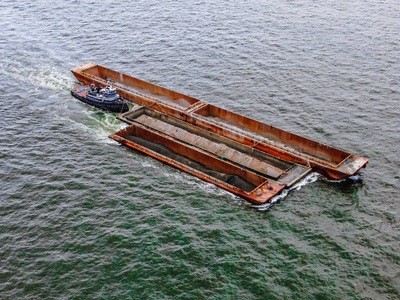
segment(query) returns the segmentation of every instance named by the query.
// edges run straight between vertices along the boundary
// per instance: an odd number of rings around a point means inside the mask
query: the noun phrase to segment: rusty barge
[[[126,128],[109,136],[124,145],[155,158],[240,196],[255,204],[265,203],[284,189],[293,185],[311,171],[316,171],[330,179],[344,179],[355,174],[368,163],[367,159],[317,142],[254,120],[237,114],[194,98],[101,66],[93,63],[88,63],[71,70],[77,80],[85,84],[99,84],[103,86],[110,80],[117,89],[119,95],[139,106],[117,117],[130,125]]]

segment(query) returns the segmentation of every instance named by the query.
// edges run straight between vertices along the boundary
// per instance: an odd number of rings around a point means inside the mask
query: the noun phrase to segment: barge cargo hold
[[[284,186],[255,173],[235,165],[205,151],[184,143],[164,134],[139,125],[134,124],[124,129],[109,136],[122,144],[157,159],[161,161],[218,186],[241,197],[254,204],[261,204],[265,203],[284,189]]]
[[[368,159],[354,155],[348,152],[340,150],[274,127],[209,104],[192,97],[176,92],[101,66],[93,63],[87,63],[71,70],[79,82],[87,84],[96,84],[105,85],[107,80],[111,81],[122,97],[137,104],[148,107],[179,119],[241,143],[247,145],[288,161],[308,166],[330,179],[344,179],[354,175],[368,163]]]
[[[289,187],[291,186],[311,171],[311,168],[280,159],[267,153],[214,133],[202,128],[176,118],[145,107],[137,107],[120,117],[128,123],[147,128],[163,134],[180,142],[191,146],[201,150],[217,158],[270,179],[274,180],[280,184]]]
[[[312,170],[310,168],[285,161],[258,150],[252,148],[176,118],[145,107],[139,107],[130,111],[125,117],[130,120],[131,126],[109,136],[124,145],[146,154],[204,180],[212,183],[245,199],[254,204],[263,204],[287,187],[292,185]]]

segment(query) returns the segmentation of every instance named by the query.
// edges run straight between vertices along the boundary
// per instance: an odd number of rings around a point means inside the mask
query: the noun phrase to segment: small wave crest
[[[272,206],[286,197],[290,192],[290,191],[294,190],[298,191],[299,190],[303,187],[316,181],[322,177],[323,176],[319,174],[314,172],[308,175],[304,178],[291,187],[282,191],[282,192],[274,197],[268,202],[264,204],[260,205],[250,205],[260,211],[265,211],[272,207]]]

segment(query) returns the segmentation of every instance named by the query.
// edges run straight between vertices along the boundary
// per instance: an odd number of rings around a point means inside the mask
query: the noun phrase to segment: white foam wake
[[[299,190],[303,187],[307,185],[316,181],[322,177],[320,174],[313,172],[308,175],[304,178],[291,187],[287,189],[285,189],[278,195],[274,197],[268,202],[264,204],[260,205],[250,205],[260,211],[265,211],[269,209],[272,206],[279,201],[283,199],[288,195],[290,191],[294,190],[298,191]]]
[[[1,68],[4,73],[8,76],[20,82],[25,85],[28,84],[33,85],[37,89],[42,88],[54,90],[58,91],[61,90],[69,90],[73,85],[75,81],[73,77],[69,72],[61,71],[54,67],[54,66],[42,64],[41,65],[33,64],[24,64],[21,62],[14,62],[2,66]]]

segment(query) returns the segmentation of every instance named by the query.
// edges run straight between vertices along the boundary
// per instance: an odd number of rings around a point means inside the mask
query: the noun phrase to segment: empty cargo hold
[[[110,137],[122,144],[148,155],[220,187],[242,197],[248,201],[257,204],[263,204],[279,193],[285,186],[258,174],[224,160],[217,156],[195,147],[182,142],[172,137],[137,123],[110,135]]]
[[[280,159],[269,154],[208,131],[178,119],[144,107],[140,107],[119,116],[123,120],[129,123],[136,123],[169,136],[184,143],[216,156],[220,159],[231,163],[239,167],[253,172],[265,177],[275,180],[279,183],[288,186],[293,184],[312,170],[305,166],[300,165]]]

